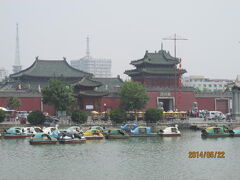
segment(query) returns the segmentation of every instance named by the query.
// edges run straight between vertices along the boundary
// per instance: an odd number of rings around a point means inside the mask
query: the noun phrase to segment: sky
[[[209,78],[228,79],[235,79],[240,72],[240,25],[239,21],[240,17],[240,0],[0,0],[0,66],[11,72],[15,57],[16,37],[16,23],[19,24],[20,55],[21,65],[25,68],[29,67],[34,61],[36,56],[44,60],[61,59],[65,56],[70,64],[70,60],[81,59],[86,53],[86,37],[89,36],[90,40],[90,54],[95,58],[108,58],[112,59],[112,74],[115,78],[119,74],[124,80],[127,76],[123,74],[125,70],[133,69],[134,67],[130,65],[130,61],[140,59],[144,56],[146,50],[153,52],[161,49],[161,43],[163,43],[163,49],[174,55],[174,46],[173,41],[166,41],[161,39],[171,37],[176,33],[180,37],[188,39],[188,40],[177,42],[177,57],[182,58],[182,67],[187,70],[187,75],[202,75]]]

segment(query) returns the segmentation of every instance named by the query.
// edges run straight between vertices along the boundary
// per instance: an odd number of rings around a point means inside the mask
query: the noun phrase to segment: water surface
[[[240,167],[240,138],[230,138],[202,139],[199,131],[182,130],[182,137],[163,137],[135,138],[115,140],[95,140],[87,141],[86,144],[68,144],[64,145],[60,144],[54,145],[29,145],[29,139],[0,139],[0,180],[12,180],[69,179],[79,179],[94,180],[98,179],[105,180],[157,180],[161,179],[165,180],[181,180],[194,179],[192,180],[238,179]],[[225,159],[214,159],[203,158],[188,159],[188,151],[225,151]]]

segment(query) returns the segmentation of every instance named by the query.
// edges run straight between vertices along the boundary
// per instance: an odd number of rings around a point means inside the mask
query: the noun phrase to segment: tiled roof
[[[91,90],[86,90],[82,91],[79,91],[78,95],[83,96],[93,96],[97,97],[102,96],[107,96],[108,94],[108,92],[102,92]]]
[[[82,86],[91,87],[98,87],[102,85],[102,83],[94,80],[92,79],[86,78],[88,77],[83,77],[81,80],[76,83],[75,83],[72,85],[78,86],[78,85]]]
[[[131,64],[136,66],[144,63],[153,64],[171,65],[177,64],[179,63],[179,59],[171,56],[169,52],[164,51],[166,50],[161,50],[159,51],[154,53],[150,53],[147,51],[146,50],[145,56],[141,59],[133,61],[131,61]]]
[[[97,90],[98,91],[105,91],[114,92],[118,91],[118,89],[122,86],[123,82],[123,80],[118,76],[119,77],[111,78],[93,78],[93,80],[97,81],[102,83],[102,86],[98,87]]]
[[[13,74],[10,75],[11,78],[17,78],[23,76],[42,77],[67,77],[65,78],[72,77],[77,77],[92,76],[92,74],[82,71],[81,71],[70,66],[65,59],[63,60],[38,60],[38,58],[36,58],[35,62],[29,67],[17,73]]]

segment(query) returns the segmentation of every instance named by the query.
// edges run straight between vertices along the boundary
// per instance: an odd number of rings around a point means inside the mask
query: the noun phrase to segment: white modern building
[[[198,89],[202,91],[205,90],[209,90],[213,92],[216,91],[224,91],[226,87],[228,84],[233,82],[233,80],[223,79],[210,79],[203,76],[193,75],[194,76],[183,77],[183,79],[182,81],[184,86],[197,88]]]
[[[7,69],[6,71],[5,68],[1,67],[0,67],[0,82],[4,80],[8,75]]]
[[[111,59],[104,59],[94,58],[90,56],[89,43],[89,39],[87,36],[87,47],[86,56],[80,59],[76,60],[71,60],[70,62],[71,66],[77,69],[87,72],[91,73],[96,77],[103,78],[107,78],[111,77]]]
[[[70,62],[71,66],[72,66],[77,69],[87,72],[91,73],[96,77],[107,78],[111,77],[111,59],[99,59],[93,58],[90,56],[86,56],[78,60],[71,60]]]

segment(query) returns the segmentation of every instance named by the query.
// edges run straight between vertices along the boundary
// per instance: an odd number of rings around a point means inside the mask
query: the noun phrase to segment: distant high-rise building
[[[191,76],[187,76],[183,77],[183,84],[184,86],[193,87],[202,91],[206,90],[213,91],[223,91],[227,88],[226,87],[228,84],[233,82],[233,80],[225,79],[213,79],[207,78],[203,76],[195,75]]]
[[[90,56],[89,43],[89,37],[87,37],[87,45],[86,56],[78,60],[71,60],[70,62],[71,66],[72,66],[77,69],[87,72],[91,73],[96,77],[111,77],[111,59],[102,59],[94,58]]]
[[[6,68],[0,67],[0,82],[4,80],[8,75],[8,72],[4,69]]]
[[[18,28],[18,24],[16,24],[16,46],[15,59],[13,67],[13,73],[17,73],[17,72],[21,71],[22,67],[20,63],[20,56],[19,43],[19,39]]]

